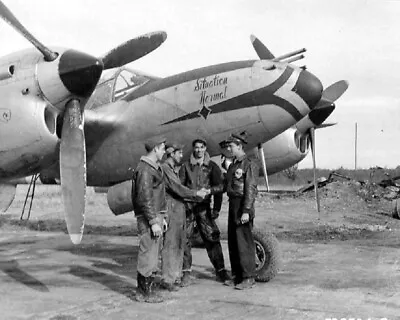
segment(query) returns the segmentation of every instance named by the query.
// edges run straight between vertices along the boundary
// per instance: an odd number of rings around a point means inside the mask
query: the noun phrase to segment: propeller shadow
[[[110,289],[111,290],[123,295],[132,300],[135,300],[136,287],[130,283],[117,276],[102,272],[98,271],[86,267],[71,265],[70,268],[70,274],[83,279],[98,283]]]
[[[55,219],[47,220],[49,219],[39,220],[30,220],[8,219],[4,219],[0,218],[0,225],[10,225],[10,226],[26,228],[33,231],[50,232],[60,232],[68,234],[68,231],[64,220],[60,219]],[[92,225],[86,224],[84,230],[84,235],[96,235],[119,236],[137,236],[137,232],[136,225],[122,225],[112,226]]]
[[[96,268],[108,270],[118,275],[131,278],[136,280],[136,271],[138,250],[138,246],[134,245],[124,245],[105,242],[82,244],[77,247],[73,246],[55,248],[56,250],[63,251],[67,251],[75,255],[87,257],[92,266]]]
[[[34,290],[42,292],[49,292],[49,290],[45,284],[35,278],[24,271],[18,266],[18,262],[15,260],[10,261],[0,261],[0,270],[16,281]]]

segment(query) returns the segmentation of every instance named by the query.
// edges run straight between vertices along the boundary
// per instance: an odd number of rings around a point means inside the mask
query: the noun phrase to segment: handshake
[[[210,189],[201,188],[203,189],[196,191],[196,196],[199,197],[203,199],[207,196],[210,195],[211,191]]]

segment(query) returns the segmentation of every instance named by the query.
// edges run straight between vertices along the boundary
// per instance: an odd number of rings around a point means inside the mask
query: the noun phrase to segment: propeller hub
[[[67,50],[61,55],[59,65],[59,75],[61,80],[70,93],[82,97],[89,97],[94,90],[100,78],[103,68],[103,64],[101,60],[85,53],[80,52],[73,50]]]
[[[315,76],[311,73],[306,70],[302,70],[297,81],[295,86],[296,92],[302,99],[306,102],[310,109],[313,109],[320,100],[322,95],[323,87],[321,81]]]

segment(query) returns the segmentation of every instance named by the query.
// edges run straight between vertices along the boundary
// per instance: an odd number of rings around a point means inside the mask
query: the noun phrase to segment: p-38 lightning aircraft
[[[5,184],[8,180],[35,174],[55,167],[55,177],[60,178],[67,228],[73,243],[78,244],[82,238],[84,224],[85,186],[113,186],[130,179],[134,169],[144,151],[144,141],[160,135],[188,146],[194,138],[201,137],[208,141],[208,150],[211,156],[221,154],[220,143],[231,133],[246,132],[248,139],[248,150],[258,147],[294,125],[311,120],[311,110],[331,109],[334,101],[348,88],[340,81],[324,90],[320,80],[309,71],[291,64],[296,58],[298,51],[276,58],[266,49],[270,55],[259,60],[238,61],[209,66],[164,78],[160,78],[139,74],[132,83],[127,80],[125,88],[118,89],[118,79],[105,80],[98,84],[102,70],[121,66],[137,59],[158,47],[165,39],[165,33],[154,33],[131,40],[99,58],[67,49],[46,47],[37,40],[24,28],[7,8],[0,1],[0,15],[34,45],[38,50],[21,51],[0,59],[0,89],[1,95],[0,106],[2,117],[0,124],[0,180]]]

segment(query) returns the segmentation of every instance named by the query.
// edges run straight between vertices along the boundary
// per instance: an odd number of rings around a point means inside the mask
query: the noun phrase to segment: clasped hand
[[[209,189],[202,188],[202,189],[197,191],[196,194],[199,197],[203,199],[211,193],[211,190]]]

